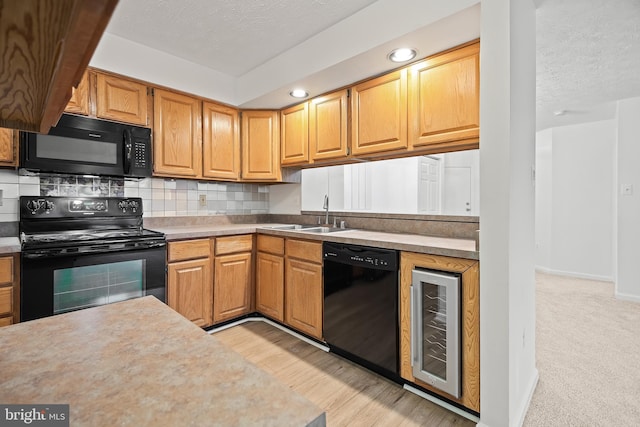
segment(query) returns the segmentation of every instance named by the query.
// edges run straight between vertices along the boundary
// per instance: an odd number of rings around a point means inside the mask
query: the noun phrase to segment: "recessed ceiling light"
[[[290,96],[294,97],[295,98],[305,98],[309,96],[309,93],[303,89],[295,89],[290,92]]]
[[[415,49],[407,48],[398,48],[389,53],[388,59],[394,62],[404,62],[408,61],[412,59],[417,55],[417,51]]]

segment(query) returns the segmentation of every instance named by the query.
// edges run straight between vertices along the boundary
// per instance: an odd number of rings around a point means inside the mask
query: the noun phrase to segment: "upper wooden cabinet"
[[[468,46],[429,58],[410,67],[409,80],[409,141],[413,147],[419,147],[454,141],[474,140],[476,144],[479,137],[479,42]]]
[[[97,89],[96,100],[96,117],[135,124],[142,126],[148,126],[147,86],[138,82],[101,73],[96,73],[96,85]]]
[[[407,69],[402,69],[374,79],[366,81],[353,87],[351,92],[352,114],[352,141],[352,154],[355,156],[408,148],[407,139]]]
[[[237,109],[232,108],[208,102],[203,102],[203,176],[209,178],[215,178],[229,180],[237,180],[240,176],[240,147],[239,124],[239,114]]]
[[[90,96],[89,75],[89,71],[84,72],[82,79],[77,87],[72,89],[72,94],[70,100],[65,108],[65,112],[83,115],[90,115]]]
[[[342,90],[330,94],[315,98],[309,102],[309,142],[310,156],[312,161],[343,158],[349,154],[348,149],[348,90]]]
[[[71,97],[71,87],[78,85],[116,5],[118,0],[97,0],[89,2],[82,0],[56,1],[23,0],[0,2],[0,49],[4,54],[2,64],[2,77],[0,81],[0,92],[2,96],[0,111],[0,127],[4,127],[46,133],[56,123]]]
[[[279,112],[268,110],[250,110],[242,112],[242,178],[246,180],[263,181],[277,181],[281,179],[280,159],[279,128]]]
[[[17,136],[18,132],[11,129],[0,128],[0,166],[17,166],[17,151],[18,145]]]
[[[308,122],[309,116],[308,103],[306,102],[286,109],[281,112],[281,165],[292,165],[309,162],[309,131]]]
[[[185,177],[196,177],[201,176],[202,165],[201,158],[202,154],[201,135],[201,100],[181,94],[164,90],[156,89],[154,95],[154,122],[153,126],[154,142],[154,174]]]

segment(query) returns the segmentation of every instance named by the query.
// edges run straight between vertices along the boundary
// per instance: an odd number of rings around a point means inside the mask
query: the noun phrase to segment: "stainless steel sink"
[[[286,230],[306,232],[321,234],[343,231],[347,231],[350,229],[343,228],[323,226],[303,224],[286,224],[282,225],[278,225],[270,226],[263,227],[275,230]]]
[[[267,228],[278,230],[306,230],[312,228],[316,228],[319,226],[313,225],[312,225],[290,224],[287,224],[283,225],[277,225],[264,227]]]
[[[322,234],[327,233],[346,231],[350,230],[345,228],[331,227],[322,226],[318,226],[316,227],[308,228],[300,230],[300,231],[316,233]]]

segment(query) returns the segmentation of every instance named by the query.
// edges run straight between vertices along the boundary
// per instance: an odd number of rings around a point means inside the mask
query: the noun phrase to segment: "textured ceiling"
[[[292,102],[288,95],[289,86],[304,85],[314,95],[383,71],[391,66],[384,58],[385,52],[399,42],[417,47],[423,56],[471,39],[479,35],[479,8],[454,22],[441,21],[441,26],[429,20],[429,14],[437,14],[448,2],[413,0],[120,0],[107,32],[220,72],[236,80],[237,105],[246,108],[278,108]],[[640,0],[534,0],[536,5],[537,46],[537,129],[615,117],[615,100],[640,95]],[[455,0],[462,7],[476,1]],[[553,112],[561,110],[566,113],[557,117]]]
[[[151,0],[121,0],[106,31],[132,41],[157,49],[235,77],[241,76],[252,69],[371,4],[377,0]]]
[[[544,0],[539,2],[536,19],[537,65],[537,128],[542,129],[555,126],[594,120],[613,118],[615,114],[615,100],[640,96],[640,0]],[[552,113],[565,110],[565,115],[556,116]]]

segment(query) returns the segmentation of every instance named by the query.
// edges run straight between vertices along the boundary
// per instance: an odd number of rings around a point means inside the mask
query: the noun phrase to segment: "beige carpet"
[[[614,298],[614,285],[610,283],[578,279],[542,274],[538,274],[536,300],[537,329],[536,338],[537,365],[540,377],[524,426],[640,426],[640,303],[621,301]]]

